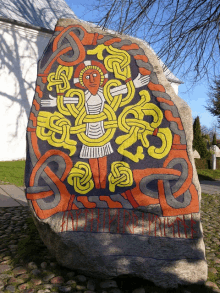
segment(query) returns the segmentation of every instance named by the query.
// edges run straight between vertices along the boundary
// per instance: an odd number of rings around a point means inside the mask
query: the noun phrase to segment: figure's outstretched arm
[[[135,88],[139,88],[144,86],[148,84],[150,80],[150,76],[148,75],[144,76],[139,73],[138,75],[133,81]],[[127,94],[128,90],[126,85],[122,85],[117,87],[116,87],[110,90],[111,95],[114,96],[121,94]]]
[[[41,106],[44,107],[56,107],[57,105],[57,98],[50,95],[49,94],[49,99],[43,100],[41,100]],[[78,96],[74,96],[76,97],[64,97],[64,104],[77,104],[79,100]]]
[[[77,104],[79,101],[79,97],[78,96],[74,96],[72,97],[64,97],[64,104]]]
[[[57,104],[57,98],[50,95],[49,94],[49,99],[43,100],[41,100],[41,106],[44,107],[55,107]]]

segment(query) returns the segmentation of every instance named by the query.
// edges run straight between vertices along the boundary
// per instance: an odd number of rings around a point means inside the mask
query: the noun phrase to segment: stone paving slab
[[[9,199],[10,197],[9,202],[12,199],[18,203],[23,206],[27,206],[27,201],[25,196],[24,189],[16,186],[14,185],[0,185],[0,190],[2,190],[4,191],[4,195],[8,195]]]
[[[20,203],[19,203],[9,196],[1,187],[0,185],[0,207],[13,207],[20,206]]]
[[[203,193],[212,194],[220,194],[220,181],[202,181],[200,182],[201,188]]]

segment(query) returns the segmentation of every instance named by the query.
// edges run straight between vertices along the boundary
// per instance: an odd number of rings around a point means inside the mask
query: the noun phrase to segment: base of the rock
[[[172,288],[177,287],[179,283],[183,285],[192,284],[201,284],[205,282],[207,278],[207,264],[204,257],[203,248],[203,241],[201,237],[193,239],[191,238],[178,238],[178,231],[174,238],[168,237],[150,236],[124,233],[122,238],[122,233],[111,233],[88,231],[91,219],[88,215],[88,225],[85,227],[78,217],[78,231],[65,231],[66,228],[74,227],[70,217],[65,218],[64,213],[59,213],[44,221],[38,221],[35,217],[34,220],[44,243],[60,264],[68,268],[73,269],[92,277],[108,279],[124,275],[142,278],[153,282],[157,285],[166,288]],[[105,225],[109,229],[109,221]],[[156,233],[153,230],[153,224],[151,233]],[[159,231],[163,228],[161,224]],[[135,214],[139,215],[137,211]]]

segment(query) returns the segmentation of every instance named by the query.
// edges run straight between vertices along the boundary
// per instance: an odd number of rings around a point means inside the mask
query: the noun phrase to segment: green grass
[[[215,180],[220,179],[220,171],[219,169],[215,170],[205,169],[197,169],[198,177],[199,175],[199,180]]]
[[[13,184],[19,186],[24,186],[24,179],[25,165],[25,161],[9,161],[7,162],[0,162],[0,184],[9,184],[7,183]]]

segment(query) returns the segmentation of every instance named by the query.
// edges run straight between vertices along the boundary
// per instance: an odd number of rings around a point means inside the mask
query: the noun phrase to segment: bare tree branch
[[[194,81],[198,81],[206,75],[220,74],[219,62],[220,44],[220,5],[219,0],[122,0],[94,0],[93,9],[99,13],[96,22],[101,27],[115,30],[122,34],[130,34],[134,36],[144,38],[152,47],[167,66],[176,73],[183,74],[185,80],[187,74]],[[185,68],[183,72],[183,63]]]

